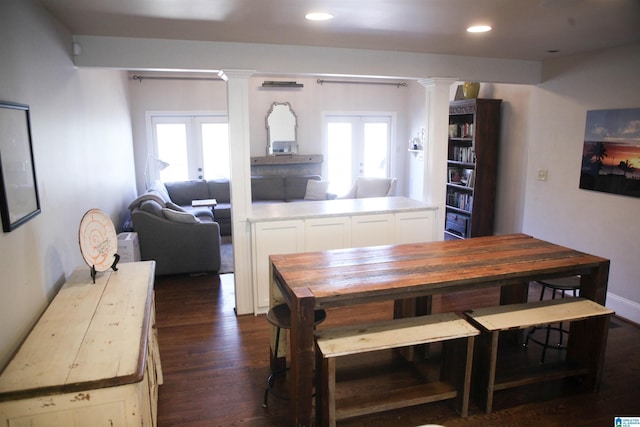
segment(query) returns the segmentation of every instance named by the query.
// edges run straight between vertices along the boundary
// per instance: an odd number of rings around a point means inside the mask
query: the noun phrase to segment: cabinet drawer
[[[469,217],[467,216],[455,213],[447,213],[446,218],[445,230],[454,234],[464,237],[466,236],[469,224]]]

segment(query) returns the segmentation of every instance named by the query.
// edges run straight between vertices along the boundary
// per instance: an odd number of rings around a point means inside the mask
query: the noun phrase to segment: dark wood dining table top
[[[481,285],[498,286],[517,283],[530,278],[533,270],[539,279],[579,274],[601,265],[606,259],[564,247],[523,234],[512,234],[501,236],[483,237],[463,240],[379,246],[271,256],[275,277],[286,289],[298,298],[314,297],[319,308],[394,298],[406,298],[415,296],[475,288]],[[593,295],[592,299],[602,303],[604,295]]]

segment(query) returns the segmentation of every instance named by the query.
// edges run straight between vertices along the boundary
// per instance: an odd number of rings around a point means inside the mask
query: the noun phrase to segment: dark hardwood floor
[[[269,328],[264,316],[235,316],[232,275],[158,277],[155,284],[158,334],[164,381],[159,391],[158,426],[287,426],[288,407],[286,402],[270,397],[268,409],[262,407],[264,389],[269,371]],[[612,426],[614,416],[640,416],[640,328],[614,317],[610,326],[602,386],[598,393],[585,392],[574,379],[533,385],[496,393],[493,413],[487,416],[472,400],[468,419],[461,419],[448,402],[439,402],[347,420],[337,424],[344,427],[413,426],[430,423],[448,426]],[[390,381],[410,381],[407,375],[398,374],[399,364],[392,354],[346,359],[341,365],[342,394],[367,392],[384,387]],[[433,297],[434,311],[461,310],[474,306],[495,305],[499,291],[484,289],[480,291]],[[353,309],[330,309],[325,325],[351,322],[356,316],[359,320],[390,318],[390,304],[373,304]],[[521,363],[522,358],[539,360],[539,346],[532,345],[527,349],[520,349],[513,357],[503,363]],[[550,352],[546,358],[550,361],[561,356],[562,352]],[[538,298],[539,288],[530,286],[531,298]]]

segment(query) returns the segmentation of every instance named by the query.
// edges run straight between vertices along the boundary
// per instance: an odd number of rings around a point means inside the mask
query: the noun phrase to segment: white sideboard
[[[26,426],[156,426],[158,385],[163,383],[156,332],[153,293],[155,261],[119,264],[118,271],[99,272],[94,285],[88,267],[76,269],[58,293],[0,376],[0,425],[13,427]]]
[[[252,270],[254,313],[263,313],[268,310],[270,303],[269,255],[317,251],[333,249],[431,241],[435,240],[434,227],[435,208],[422,202],[403,197],[383,197],[379,198],[353,199],[266,204],[254,206],[250,217],[252,246]]]

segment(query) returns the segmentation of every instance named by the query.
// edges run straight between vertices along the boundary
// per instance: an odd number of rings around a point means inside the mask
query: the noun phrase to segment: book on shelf
[[[475,173],[474,169],[465,169],[462,171],[462,175],[460,181],[461,185],[463,185],[472,188],[474,187]]]
[[[473,203],[473,195],[467,192],[449,191],[447,194],[447,205],[452,207],[466,211],[470,213],[472,209]]]
[[[475,153],[472,147],[455,146],[453,150],[453,158],[452,160],[461,162],[470,163],[475,162]]]

